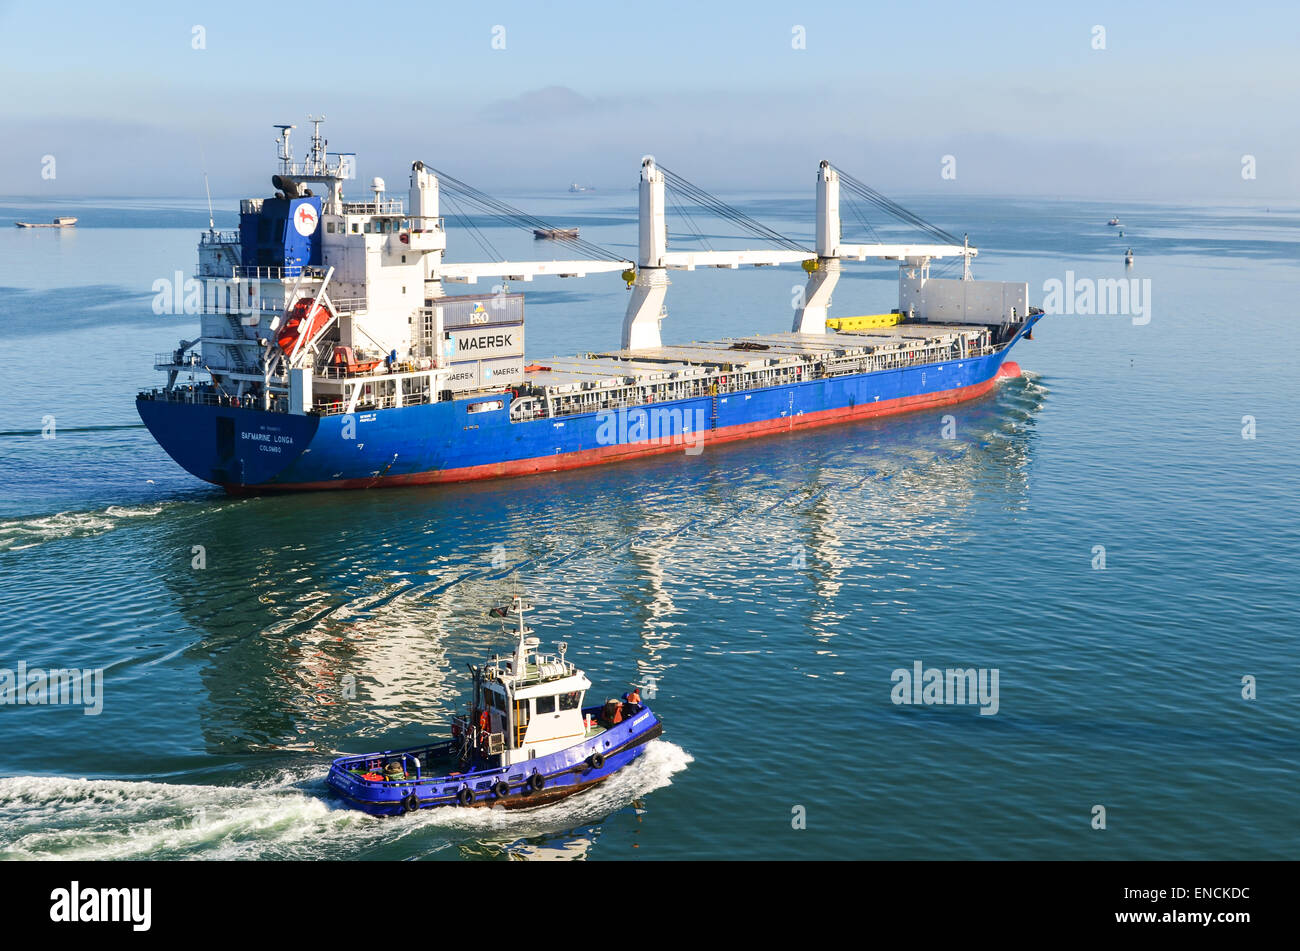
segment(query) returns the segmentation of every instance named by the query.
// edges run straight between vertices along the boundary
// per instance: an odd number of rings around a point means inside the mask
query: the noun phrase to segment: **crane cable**
[[[521,228],[554,232],[559,230],[552,225],[480,190],[426,163],[426,167],[438,177],[441,186],[492,216],[511,221]],[[625,261],[627,257],[580,238],[557,235],[557,240],[564,242],[577,253],[596,260]]]
[[[942,243],[957,245],[964,243],[952,234],[934,225],[885,196],[836,166],[835,170],[842,183],[854,194],[860,198],[896,218],[919,229],[924,233]]]
[[[760,240],[776,244],[788,250],[806,253],[810,257],[816,257],[815,252],[731,206],[660,164],[658,169],[663,173],[666,183],[683,196],[726,220],[730,221]]]

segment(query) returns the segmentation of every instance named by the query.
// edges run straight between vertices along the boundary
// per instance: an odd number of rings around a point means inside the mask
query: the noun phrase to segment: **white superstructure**
[[[560,642],[554,655],[539,652],[539,641],[524,621],[524,616],[533,606],[516,595],[501,614],[517,619],[518,646],[512,656],[492,658],[482,669],[482,688],[489,721],[489,734],[500,736],[502,766],[508,766],[567,748],[581,741],[593,726],[585,720],[582,710],[584,694],[592,685],[583,672],[565,658],[567,644]]]

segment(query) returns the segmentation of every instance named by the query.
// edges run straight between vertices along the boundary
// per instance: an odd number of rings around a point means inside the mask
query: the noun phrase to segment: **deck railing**
[[[242,243],[239,231],[206,231],[201,234],[200,244],[205,245],[236,245]]]
[[[151,401],[227,407],[235,409],[263,410],[262,399],[259,395],[248,394],[239,397],[205,388],[177,387],[170,390],[159,388],[140,392],[139,398]],[[270,412],[288,413],[288,398],[283,396],[273,396],[270,403]]]
[[[400,199],[387,199],[376,202],[343,202],[343,211],[345,215],[366,215],[370,214],[397,215],[404,215],[404,202]]]

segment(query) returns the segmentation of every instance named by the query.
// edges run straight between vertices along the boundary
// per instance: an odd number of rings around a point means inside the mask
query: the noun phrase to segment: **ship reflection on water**
[[[470,687],[465,664],[506,643],[485,609],[518,585],[534,595],[539,607],[533,623],[544,643],[562,638],[596,683],[593,692],[617,696],[633,684],[654,685],[669,741],[696,753],[709,740],[692,732],[693,708],[710,690],[687,670],[698,655],[803,654],[799,641],[832,658],[850,617],[866,601],[876,617],[907,615],[918,590],[917,579],[985,530],[980,519],[991,509],[1010,514],[1025,506],[1033,460],[1033,416],[1045,390],[1033,379],[1009,380],[995,396],[955,408],[957,439],[942,439],[943,412],[917,414],[711,449],[699,457],[669,457],[560,475],[457,486],[214,501],[199,518],[179,520],[157,537],[159,564],[176,612],[197,635],[185,654],[198,664],[202,693],[196,700],[206,752],[243,776],[253,764],[301,766],[355,748],[394,748],[444,734]],[[491,837],[489,829],[467,829],[466,854],[577,857],[595,841],[596,831]],[[749,622],[765,612],[781,622],[781,644]],[[206,568],[192,568],[193,545],[205,546]],[[603,806],[625,809],[636,792]]]

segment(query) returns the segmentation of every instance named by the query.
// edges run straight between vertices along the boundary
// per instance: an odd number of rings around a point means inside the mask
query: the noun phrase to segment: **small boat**
[[[1107,222],[1108,226],[1120,226],[1120,221],[1117,217],[1113,217]]]
[[[15,222],[16,226],[22,228],[71,228],[76,226],[78,218],[70,216],[56,216],[51,223],[39,223]]]
[[[383,361],[378,358],[361,358],[352,347],[337,345],[333,349],[328,367],[339,373],[348,375],[368,373],[380,365]]]
[[[311,341],[332,318],[330,311],[311,297],[303,297],[296,301],[290,310],[287,320],[278,330],[276,340],[283,351],[287,354],[293,353],[300,340],[305,343]]]
[[[1134,262],[1134,255],[1133,251],[1130,247],[1126,252],[1125,257],[1125,262],[1127,266],[1132,266]]]
[[[523,615],[533,607],[516,595],[509,604],[491,610],[494,617],[517,617],[517,647],[510,657],[493,656],[481,667],[471,666],[473,693],[467,714],[451,719],[451,739],[412,748],[340,757],[332,763],[326,783],[351,806],[378,816],[399,815],[426,808],[492,806],[525,808],[547,804],[587,790],[626,767],[642,754],[646,743],[663,733],[660,721],[641,700],[636,688],[620,698],[584,708],[582,701],[591,684],[584,672],[565,659],[566,644],[559,642],[556,654],[543,654]]]
[[[533,229],[535,239],[576,239],[579,235],[579,229],[575,227],[573,228],[565,228]]]

